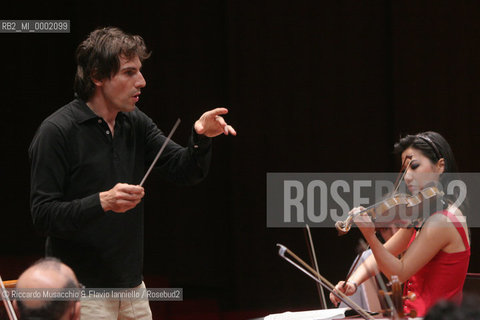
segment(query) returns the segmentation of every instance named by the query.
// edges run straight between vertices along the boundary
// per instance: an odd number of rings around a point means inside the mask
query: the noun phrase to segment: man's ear
[[[102,86],[103,84],[103,80],[100,80],[98,76],[97,70],[95,69],[91,71],[90,77],[91,81],[97,86]]]

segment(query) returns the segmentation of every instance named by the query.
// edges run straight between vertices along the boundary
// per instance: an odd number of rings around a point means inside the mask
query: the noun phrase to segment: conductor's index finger
[[[218,107],[220,108],[216,108],[210,111],[209,112],[214,116],[226,114],[228,113],[228,109],[223,107]]]

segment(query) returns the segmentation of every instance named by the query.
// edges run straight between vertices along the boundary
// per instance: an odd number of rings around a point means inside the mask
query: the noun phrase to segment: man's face
[[[124,56],[120,56],[120,67],[118,72],[110,78],[103,79],[101,82],[100,89],[102,92],[108,109],[112,111],[119,111],[128,112],[134,110],[135,104],[139,101],[140,89],[146,86],[146,82],[140,70],[142,65],[137,55],[128,61]]]

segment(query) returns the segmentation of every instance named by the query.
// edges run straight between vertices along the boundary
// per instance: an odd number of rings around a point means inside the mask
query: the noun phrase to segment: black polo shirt
[[[82,100],[76,99],[58,110],[42,122],[33,139],[29,149],[31,164],[31,212],[35,227],[47,236],[46,255],[57,257],[72,268],[81,282],[88,287],[135,287],[142,282],[144,228],[143,223],[143,201],[135,208],[125,213],[104,212],[100,204],[99,193],[110,189],[118,183],[139,184],[166,138],[153,121],[137,108],[131,112],[117,114],[113,138],[107,123],[95,114]],[[174,184],[187,185],[197,183],[206,176],[210,161],[212,139],[197,135],[193,130],[188,147],[184,148],[170,141],[156,164],[156,171]]]

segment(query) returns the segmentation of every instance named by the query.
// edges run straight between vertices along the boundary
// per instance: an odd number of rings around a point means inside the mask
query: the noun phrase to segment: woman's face
[[[444,159],[442,158],[435,164],[419,150],[411,147],[408,147],[402,154],[402,161],[408,169],[404,177],[407,187],[412,194],[416,194],[433,182],[439,182],[439,177],[444,171]]]

